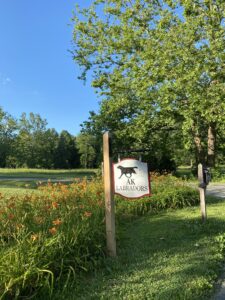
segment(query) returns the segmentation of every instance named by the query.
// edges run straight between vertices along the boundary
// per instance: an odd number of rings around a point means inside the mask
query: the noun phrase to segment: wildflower
[[[91,217],[92,213],[87,211],[85,211],[84,214],[85,217]]]
[[[10,208],[14,208],[15,207],[15,203],[11,203],[6,207]]]
[[[23,228],[26,227],[22,224],[16,224],[16,228],[18,231]]]
[[[54,201],[53,203],[52,201],[52,207],[56,209],[57,207],[58,209],[58,203]]]
[[[53,227],[49,229],[49,232],[53,235],[54,235],[58,232],[57,231],[56,227]]]
[[[8,217],[8,219],[12,220],[13,219],[16,217],[12,214],[9,214]]]
[[[32,234],[31,236],[31,240],[34,241],[36,241],[38,238],[38,234]]]
[[[56,226],[58,226],[62,224],[62,221],[59,219],[57,219],[53,221],[52,224]]]
[[[44,209],[48,211],[51,207],[50,205],[46,205],[45,207],[44,205]]]

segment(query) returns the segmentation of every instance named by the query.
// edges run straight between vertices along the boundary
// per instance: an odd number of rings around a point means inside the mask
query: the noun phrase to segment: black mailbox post
[[[198,167],[198,174],[199,188],[200,200],[200,204],[202,219],[204,221],[206,221],[207,216],[206,213],[206,209],[205,196],[206,188],[209,183],[211,179],[210,172],[209,173],[209,168],[205,167],[204,168],[202,164],[199,164]]]
[[[203,180],[206,186],[208,185],[211,180],[210,168],[206,167],[203,167]]]
[[[210,181],[211,181],[211,177],[210,170],[208,167],[205,167],[201,164],[199,164],[198,167],[198,176],[199,184],[199,188],[206,188]]]

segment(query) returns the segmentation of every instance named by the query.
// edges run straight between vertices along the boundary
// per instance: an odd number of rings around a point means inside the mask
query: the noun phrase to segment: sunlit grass
[[[207,299],[213,290],[213,285],[220,271],[224,259],[225,239],[224,231],[225,225],[225,206],[223,201],[207,197],[208,220],[204,225],[201,221],[199,207],[192,207],[181,209],[176,208],[196,205],[198,201],[198,192],[186,185],[185,182],[170,175],[163,175],[151,174],[153,196],[131,201],[116,197],[116,223],[118,258],[104,260],[105,250],[105,230],[103,184],[101,180],[85,180],[77,179],[70,185],[51,183],[40,185],[38,190],[26,188],[0,188],[0,217],[1,221],[0,236],[1,252],[0,263],[0,286],[1,296],[5,292],[6,298],[15,299],[16,295],[27,297],[37,295],[37,299],[66,299],[70,300],[81,299],[154,299],[162,300],[171,299]]]
[[[72,181],[77,178],[91,178],[96,176],[97,169],[84,169],[62,170],[58,170],[36,169],[0,169],[0,192],[2,188],[15,189],[21,188],[24,189],[36,189],[41,180],[43,185],[49,180],[53,181],[62,180],[65,183],[73,182]]]
[[[65,299],[72,300],[79,299],[83,300],[96,299],[134,299],[139,300],[149,299],[153,300],[182,299],[191,300],[210,299],[214,291],[214,285],[222,269],[224,258],[225,237],[224,233],[225,223],[225,204],[223,200],[216,203],[211,202],[208,206],[208,218],[207,223],[203,224],[200,217],[199,207],[187,208],[179,210],[163,212],[153,215],[152,214],[119,225],[117,229],[117,243],[118,257],[115,259],[107,259],[104,269],[101,269],[91,277],[86,278],[84,277],[79,286],[72,288],[62,297],[61,293],[55,295],[55,299]]]
[[[3,177],[13,177],[40,178],[38,177],[49,178],[68,178],[78,177],[91,176],[96,174],[97,169],[75,169],[67,170],[69,169],[63,170],[59,170],[39,169],[22,169],[24,168],[12,169],[0,168],[0,178]]]

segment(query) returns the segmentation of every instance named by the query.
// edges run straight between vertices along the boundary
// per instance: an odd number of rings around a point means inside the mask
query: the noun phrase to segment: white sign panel
[[[114,192],[127,198],[139,198],[150,194],[150,183],[147,164],[135,159],[128,159],[120,160],[120,162],[113,164],[114,182]]]

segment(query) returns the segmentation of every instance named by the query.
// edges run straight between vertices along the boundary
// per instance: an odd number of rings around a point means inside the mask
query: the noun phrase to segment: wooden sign
[[[147,163],[145,163],[135,159],[128,158],[120,161],[120,162],[113,164],[114,191],[114,193],[122,196],[128,198],[139,198],[144,196],[148,196],[151,194],[150,187],[150,180]]]

